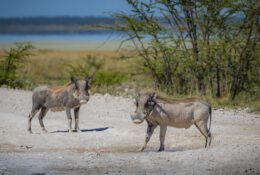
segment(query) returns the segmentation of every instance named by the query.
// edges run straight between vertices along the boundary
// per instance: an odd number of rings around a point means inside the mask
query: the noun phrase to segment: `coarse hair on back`
[[[157,102],[170,103],[177,103],[192,102],[199,101],[199,99],[197,98],[188,98],[180,99],[176,99],[165,97],[159,95],[155,98],[159,101]]]
[[[198,98],[189,98],[177,99],[166,97],[158,93],[157,94],[156,99],[158,102],[167,103],[172,103],[170,104],[177,103],[191,102],[195,102],[201,100]],[[146,92],[142,94],[146,95],[150,95],[155,92]]]
[[[71,82],[66,83],[65,85],[61,86],[51,86],[47,87],[55,94],[58,94],[65,90],[66,89],[72,84],[74,83]]]

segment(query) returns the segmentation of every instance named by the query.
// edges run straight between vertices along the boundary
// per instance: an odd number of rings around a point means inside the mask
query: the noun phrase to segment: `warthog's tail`
[[[210,146],[211,142],[212,139],[210,130],[211,128],[212,114],[212,109],[210,105],[209,107],[209,111],[210,117],[209,115],[210,118],[208,130],[207,134],[209,138],[209,142],[208,146]]]
[[[208,130],[209,133],[211,128],[212,114],[212,109],[210,105],[209,107],[209,112],[210,116],[209,129],[208,128],[209,132]]]

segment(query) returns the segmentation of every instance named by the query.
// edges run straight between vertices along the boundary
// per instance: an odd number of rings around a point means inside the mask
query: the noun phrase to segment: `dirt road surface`
[[[32,126],[33,134],[29,134],[27,130],[27,117],[31,109],[31,96],[33,92],[0,88],[0,174],[222,174],[260,174],[260,116],[255,114],[249,114],[244,111],[220,110],[213,110],[212,130],[213,138],[211,148],[207,149],[204,148],[205,140],[199,132],[194,126],[188,129],[184,129],[168,128],[165,143],[165,151],[158,153],[156,151],[159,147],[159,128],[157,128],[149,143],[145,152],[139,153],[135,151],[143,144],[145,135],[146,123],[138,125],[132,124],[129,113],[135,111],[134,100],[126,98],[107,95],[96,94],[92,95],[89,103],[83,106],[80,111],[80,127],[83,133],[67,133],[67,121],[65,112],[53,112],[49,111],[44,119],[45,126],[49,133],[45,134],[41,132],[37,116],[33,119]]]

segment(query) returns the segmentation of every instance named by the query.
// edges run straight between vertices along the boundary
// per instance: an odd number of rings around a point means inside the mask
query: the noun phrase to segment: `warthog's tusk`
[[[80,100],[80,104],[86,104],[88,102],[85,100]]]
[[[142,123],[142,121],[137,119],[133,120],[133,122],[137,124]]]

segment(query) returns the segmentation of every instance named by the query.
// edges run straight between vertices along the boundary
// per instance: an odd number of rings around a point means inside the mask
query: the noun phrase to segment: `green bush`
[[[104,86],[118,85],[131,79],[130,75],[128,73],[124,73],[117,71],[113,70],[111,71],[101,71],[96,73],[94,77],[94,84],[98,86],[99,86],[106,85]]]
[[[65,66],[69,69],[69,73],[71,76],[80,77],[86,77],[92,75],[96,72],[100,70],[103,66],[103,63],[97,61],[96,57],[94,56],[90,56],[90,55],[85,58],[81,59],[83,60],[79,62],[79,63],[75,65],[65,64]]]
[[[0,57],[0,85],[6,85],[15,88],[20,88],[24,86],[24,81],[18,77],[20,76],[18,75],[17,74],[17,69],[20,68],[26,63],[28,56],[30,56],[30,52],[33,48],[33,46],[29,43],[15,43],[15,47],[10,49],[11,50],[4,50],[4,56],[2,57]]]
[[[255,95],[259,94],[260,71],[259,66],[260,61],[259,42],[260,33],[259,30],[259,7],[255,1],[241,1],[237,0],[231,1],[222,0],[218,1],[156,0],[145,1],[133,0],[126,0],[130,8],[133,13],[129,14],[121,11],[112,14],[116,19],[116,24],[113,28],[125,34],[122,43],[132,41],[135,50],[144,62],[144,68],[147,69],[157,89],[165,92],[169,95],[175,95],[179,94],[184,95],[191,93],[205,95],[209,94],[219,98],[229,96],[233,100],[240,94],[244,92]]]
[[[115,70],[105,71],[103,67],[103,63],[97,61],[96,57],[92,56],[89,56],[85,58],[84,57],[82,61],[75,65],[66,65],[69,69],[70,76],[81,77],[93,76],[93,82],[92,84],[99,87],[104,86],[107,88],[109,86],[115,85],[119,85],[124,82],[130,80],[131,76],[129,73],[125,73]]]

